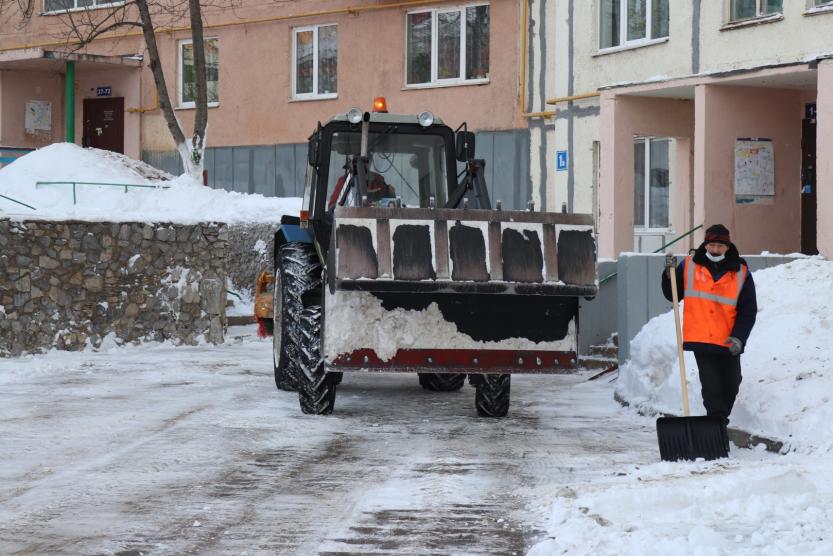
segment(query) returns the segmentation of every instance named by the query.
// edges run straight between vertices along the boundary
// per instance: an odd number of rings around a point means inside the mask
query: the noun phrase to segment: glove
[[[742,352],[743,344],[738,338],[729,336],[725,343],[729,351],[732,356],[737,356]]]
[[[665,257],[665,269],[674,268],[676,267],[676,259],[675,255],[671,254],[666,254]]]

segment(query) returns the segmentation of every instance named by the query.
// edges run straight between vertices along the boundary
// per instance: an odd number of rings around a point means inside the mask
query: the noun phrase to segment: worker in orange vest
[[[742,379],[740,358],[756,320],[757,304],[754,281],[746,263],[731,240],[729,230],[720,223],[706,229],[704,242],[690,255],[677,265],[674,255],[666,255],[665,271],[662,276],[662,290],[667,300],[672,301],[671,284],[667,269],[675,267],[679,299],[685,299],[683,314],[683,348],[693,352],[697,363],[702,389],[703,402],[708,415],[722,417],[727,425]]]

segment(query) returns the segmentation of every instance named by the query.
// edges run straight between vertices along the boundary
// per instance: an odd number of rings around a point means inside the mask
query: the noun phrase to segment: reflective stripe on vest
[[[693,262],[690,256],[685,260],[684,287],[684,306],[683,333],[685,342],[704,343],[714,344],[723,347],[735,324],[737,311],[737,302],[746,277],[747,270],[742,264],[740,272],[734,271],[726,272],[719,280],[715,281],[708,269]]]

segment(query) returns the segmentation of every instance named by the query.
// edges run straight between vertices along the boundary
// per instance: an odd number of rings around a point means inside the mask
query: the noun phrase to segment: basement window
[[[600,49],[606,49],[627,46],[636,46],[669,37],[669,0],[600,0]]]

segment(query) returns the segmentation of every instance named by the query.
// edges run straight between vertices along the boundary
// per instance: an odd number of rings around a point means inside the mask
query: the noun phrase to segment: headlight
[[[418,121],[420,125],[424,127],[428,127],[432,125],[434,121],[434,116],[431,112],[425,111],[418,114]]]
[[[351,108],[347,114],[348,121],[352,124],[358,124],[362,121],[363,117],[363,112],[358,108]]]

